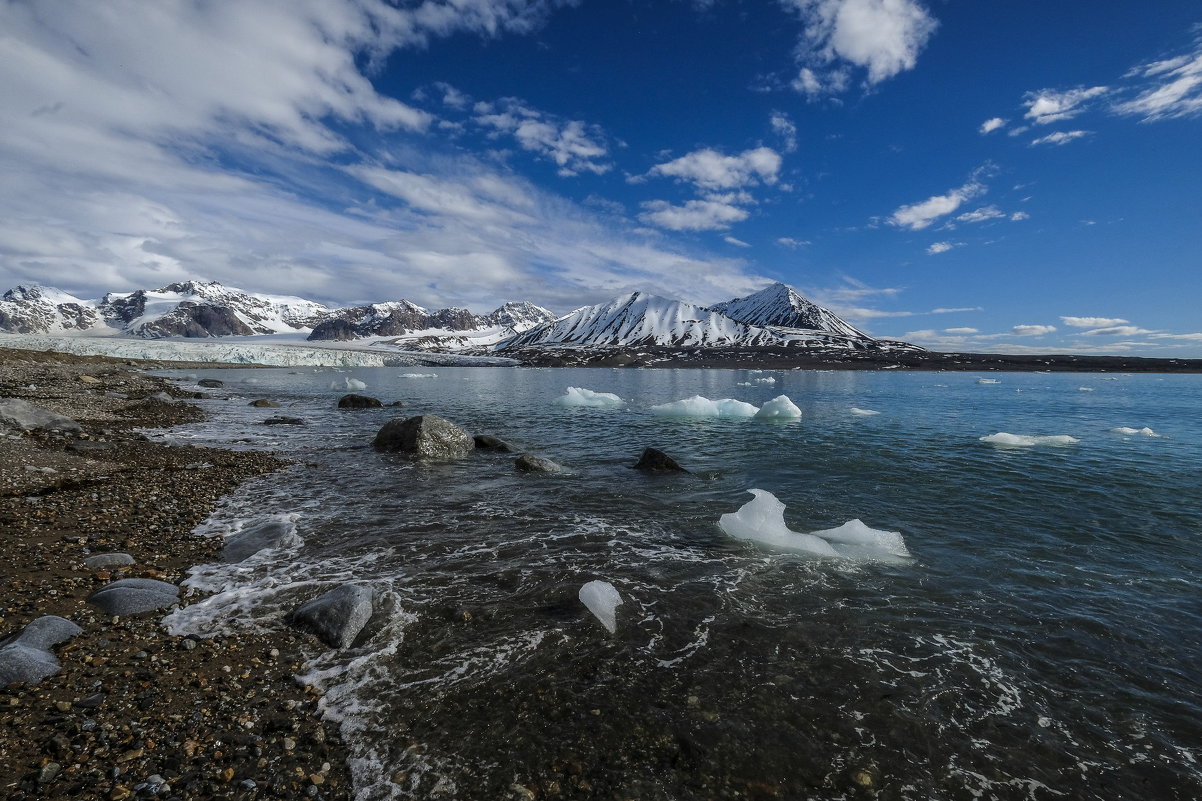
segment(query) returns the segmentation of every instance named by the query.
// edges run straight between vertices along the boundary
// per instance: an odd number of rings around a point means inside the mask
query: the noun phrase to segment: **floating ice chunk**
[[[430,373],[405,373],[398,376],[402,378],[418,379],[425,378],[436,378],[438,374]]]
[[[1018,435],[1002,432],[986,436],[980,437],[980,441],[1004,447],[1029,447],[1041,445],[1064,446],[1074,444],[1081,441],[1077,438],[1066,435],[1036,436],[1024,435]]]
[[[611,393],[599,392],[584,388],[576,387],[567,387],[566,394],[555,400],[556,405],[568,407],[613,408],[626,404],[618,395]]]
[[[880,415],[879,411],[858,408],[856,407],[851,407],[850,411],[853,415],[864,416]]]
[[[751,381],[756,384],[763,384],[770,385],[775,384],[776,380],[774,377],[767,377],[754,379]]]
[[[362,390],[367,388],[367,384],[359,379],[351,378],[344,378],[346,388],[352,390]]]
[[[731,399],[712,400],[699,395],[677,401],[653,406],[649,409],[653,414],[665,416],[720,418],[739,418],[754,417],[760,409],[752,404]]]
[[[1078,387],[1078,391],[1086,392],[1090,392],[1094,391],[1094,388],[1090,387],[1080,386],[1082,387]]]
[[[755,415],[756,418],[765,419],[798,419],[802,417],[802,411],[786,395],[780,395],[764,404]]]
[[[624,601],[612,583],[600,580],[593,580],[583,585],[578,592],[578,596],[581,601],[612,635],[616,630],[616,607]]]
[[[719,527],[729,536],[784,550],[830,557],[895,560],[909,558],[910,554],[900,533],[870,528],[857,518],[836,528],[808,533],[792,531],[785,524],[783,514],[786,506],[766,490],[751,489],[754,498],[735,512],[722,515],[719,519]]]
[[[986,378],[979,378],[977,381],[978,384],[1000,384],[1000,381],[996,379]]]
[[[1126,435],[1140,435],[1150,437],[1161,437],[1162,435],[1156,433],[1148,427],[1138,429],[1130,427],[1117,427],[1110,429],[1111,432]]]

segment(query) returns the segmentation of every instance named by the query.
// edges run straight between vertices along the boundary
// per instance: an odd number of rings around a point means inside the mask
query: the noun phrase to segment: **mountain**
[[[787,285],[778,282],[754,294],[713,305],[710,309],[749,325],[778,327],[819,331],[868,340],[873,338],[843,320],[832,312],[812,302]]]
[[[426,348],[462,349],[474,343],[481,347],[486,347],[535,326],[555,319],[555,315],[548,310],[527,302],[507,303],[488,315],[476,315],[465,309],[449,308],[431,312],[408,301],[400,301],[339,309],[329,313],[327,319],[314,328],[308,339],[313,341],[330,340],[350,340],[371,337],[395,337]]]

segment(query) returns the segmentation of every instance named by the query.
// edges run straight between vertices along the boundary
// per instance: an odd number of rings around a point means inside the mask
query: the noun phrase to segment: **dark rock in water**
[[[296,525],[288,520],[268,519],[248,526],[226,540],[221,553],[222,560],[228,563],[240,562],[264,549],[275,547],[288,543],[295,537]]]
[[[58,672],[61,666],[50,648],[80,633],[82,629],[71,621],[55,616],[43,616],[32,621],[18,634],[0,642],[0,687],[15,682],[36,683]]]
[[[356,394],[351,393],[346,395],[339,399],[338,404],[338,409],[350,409],[381,408],[383,405],[381,401],[373,397]]]
[[[658,449],[649,447],[644,450],[639,460],[632,468],[646,472],[656,473],[677,472],[687,473],[691,472],[684,468],[674,459]]]
[[[399,401],[393,401],[386,405],[392,407],[402,407],[406,406],[406,403]]]
[[[294,417],[278,415],[265,419],[263,422],[264,425],[302,425],[306,422],[303,419]]]
[[[516,469],[521,472],[535,472],[550,473],[563,472],[564,468],[560,465],[548,459],[530,454],[524,454],[515,460],[514,464]]]
[[[259,408],[280,408],[281,404],[267,399],[257,399],[248,404],[249,406]]]
[[[113,567],[118,567],[134,565],[136,561],[132,556],[126,553],[105,553],[87,557],[83,563],[90,569],[99,569]]]
[[[122,616],[142,613],[168,607],[178,602],[179,588],[174,585],[157,580],[141,578],[128,578],[111,583],[93,593],[86,600],[109,614]]]
[[[0,398],[0,426],[23,430],[42,430],[77,431],[81,429],[80,424],[71,419],[16,398]]]
[[[465,430],[445,419],[435,415],[423,415],[405,419],[397,418],[387,423],[380,429],[372,443],[373,447],[383,450],[410,453],[423,457],[449,459],[460,458],[469,454],[474,448],[473,439]]]
[[[201,379],[197,382],[199,386],[209,388],[221,388],[225,386],[224,382],[216,379],[206,378],[205,379]]]
[[[490,435],[474,435],[474,444],[476,449],[497,451],[507,453],[515,452],[515,449],[508,443]]]
[[[314,634],[329,646],[340,649],[349,647],[369,620],[373,610],[373,593],[371,588],[349,584],[340,586],[296,608],[288,615],[287,622],[291,625]]]

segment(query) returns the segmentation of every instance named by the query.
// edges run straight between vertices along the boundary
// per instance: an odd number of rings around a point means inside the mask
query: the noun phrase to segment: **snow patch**
[[[560,406],[569,407],[602,408],[612,408],[621,406],[626,403],[617,395],[612,393],[599,392],[579,387],[567,387],[566,394],[556,399],[555,404]]]

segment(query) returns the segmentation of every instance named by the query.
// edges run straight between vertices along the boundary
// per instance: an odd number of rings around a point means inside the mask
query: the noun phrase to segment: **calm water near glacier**
[[[344,581],[364,582],[376,589],[377,613],[356,648],[314,655],[305,682],[320,684],[352,747],[358,798],[836,799],[1197,799],[1202,790],[1202,376],[992,374],[999,384],[977,384],[978,375],[946,373],[458,368],[378,368],[352,370],[209,370],[183,378],[220,377],[233,399],[205,400],[211,420],[164,435],[177,441],[280,450],[299,461],[294,469],[247,484],[204,529],[219,535],[258,515],[294,514],[303,546],[259,554],[241,565],[200,568],[192,583],[222,593],[169,619],[174,630],[213,633],[240,626],[277,627],[290,607]],[[902,533],[913,560],[900,564],[814,559],[762,549],[724,536],[715,522],[750,499],[747,488],[767,489],[787,505],[786,520],[797,532],[830,528],[851,519]],[[568,475],[518,475],[508,455],[479,453],[454,463],[417,463],[365,447],[383,421],[424,412],[439,413],[475,433],[490,433],[571,468]],[[783,392],[804,410],[800,421],[666,419],[649,414],[648,406],[696,395],[761,403]],[[609,580],[624,598],[611,636],[576,598],[582,583]],[[663,448],[696,473],[654,478],[628,469],[648,445]],[[621,409],[561,408],[553,403],[569,385],[618,394],[629,403]],[[366,382],[366,393],[407,408],[348,412],[333,408],[349,377]],[[978,440],[995,433],[1075,436],[1076,445],[1004,448]],[[305,419],[305,426],[263,426],[260,421],[279,412]],[[288,409],[248,409],[256,396],[280,400]],[[1149,428],[1161,436],[1115,433],[1117,427]],[[776,384],[737,385],[771,376]]]

